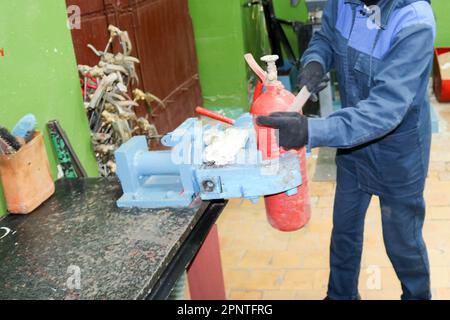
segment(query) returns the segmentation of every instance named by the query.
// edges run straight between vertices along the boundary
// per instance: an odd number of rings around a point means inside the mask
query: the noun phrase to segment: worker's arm
[[[323,13],[321,30],[315,33],[308,48],[305,52],[301,60],[302,66],[306,66],[311,62],[317,62],[321,64],[325,73],[326,73],[332,68],[333,62],[333,49],[332,44],[335,38],[334,30],[335,22],[335,15],[337,11],[337,0],[329,0]]]
[[[423,23],[409,26],[401,30],[395,37],[390,50],[381,62],[380,70],[374,79],[375,86],[371,89],[368,99],[359,102],[356,106],[345,108],[336,112],[324,119],[309,119],[308,128],[309,146],[314,147],[324,146],[342,148],[348,148],[360,145],[384,136],[395,129],[399,125],[409,109],[419,88],[419,81],[429,70],[429,66],[433,56],[434,30],[431,25]]]

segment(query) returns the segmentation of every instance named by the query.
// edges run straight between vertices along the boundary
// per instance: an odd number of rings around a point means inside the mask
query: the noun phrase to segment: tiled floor
[[[266,221],[263,201],[256,205],[241,200],[231,201],[218,222],[220,235],[225,280],[228,299],[321,299],[325,298],[329,269],[328,263],[330,234],[332,227],[332,208],[335,182],[312,182],[310,188],[313,207],[313,216],[308,226],[296,233],[282,233],[272,229]],[[434,299],[450,299],[450,105],[435,105],[440,115],[440,133],[434,135],[433,142],[431,167],[426,191],[427,207],[427,216],[424,231],[430,258]],[[398,299],[401,293],[400,286],[392,267],[386,255],[382,239],[378,199],[374,198],[368,211],[365,230],[365,240],[360,281],[360,291],[363,299]],[[310,176],[314,173],[317,149],[308,162]]]

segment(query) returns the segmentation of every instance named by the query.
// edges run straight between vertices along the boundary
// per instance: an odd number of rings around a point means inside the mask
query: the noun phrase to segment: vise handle
[[[197,114],[211,118],[228,124],[233,125],[235,124],[235,120],[233,119],[222,115],[211,111],[201,107],[197,107],[195,110]]]

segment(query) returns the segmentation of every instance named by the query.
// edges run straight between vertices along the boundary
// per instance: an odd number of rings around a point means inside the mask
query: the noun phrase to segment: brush
[[[1,138],[0,139],[0,155],[5,155],[9,154],[14,153],[14,149],[5,141]]]
[[[10,146],[12,150],[10,150],[6,153],[13,153],[19,150],[21,147],[20,143],[17,140],[6,128],[2,127],[0,127],[0,137],[3,141],[5,143]]]
[[[12,134],[16,137],[21,138],[25,140],[25,142],[28,142],[33,138],[37,122],[35,116],[32,114],[28,114],[22,118],[16,125],[12,131]]]

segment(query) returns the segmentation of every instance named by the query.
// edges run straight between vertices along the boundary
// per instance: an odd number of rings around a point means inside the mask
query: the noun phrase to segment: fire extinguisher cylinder
[[[302,183],[297,189],[297,193],[293,195],[283,193],[267,196],[264,198],[268,222],[275,228],[281,231],[289,232],[298,230],[305,226],[309,221],[311,216],[311,212],[306,161],[306,148],[297,151],[301,166],[299,167],[302,177]],[[246,59],[250,66],[260,78],[266,88],[265,92],[255,99],[250,111],[255,116],[265,116],[275,112],[286,112],[291,110],[292,106],[299,103],[297,98],[290,92],[286,90],[277,78],[277,72],[275,63],[278,57],[274,56],[267,56],[262,58],[268,65],[268,69],[267,73],[263,71],[255,61],[251,55],[246,55]],[[255,123],[255,127],[257,131],[258,143],[258,147],[262,154],[264,159],[275,159],[287,151],[279,147],[276,138],[275,130],[270,128],[260,126]]]

